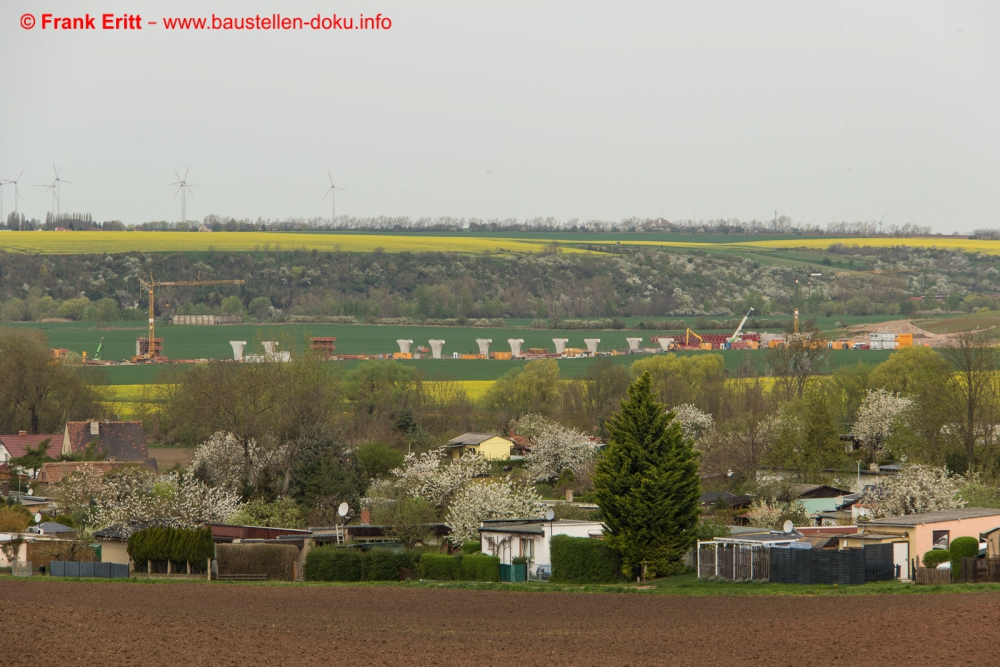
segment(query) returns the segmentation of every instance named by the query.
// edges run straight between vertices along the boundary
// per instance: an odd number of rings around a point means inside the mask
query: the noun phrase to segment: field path
[[[0,581],[0,611],[6,637],[30,638],[44,628],[45,644],[57,652],[42,659],[36,648],[6,651],[5,665],[69,664],[134,665],[272,665],[295,664],[378,665],[592,665],[600,667],[650,665],[855,665],[994,664],[1000,651],[1000,594],[792,597],[691,597],[648,595],[525,593],[379,587],[279,587],[212,584],[104,584],[5,580]]]

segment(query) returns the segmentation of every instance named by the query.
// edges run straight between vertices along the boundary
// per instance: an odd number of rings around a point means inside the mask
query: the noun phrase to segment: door
[[[909,542],[893,542],[893,562],[896,567],[897,575],[897,579],[909,579],[911,575],[909,569]]]

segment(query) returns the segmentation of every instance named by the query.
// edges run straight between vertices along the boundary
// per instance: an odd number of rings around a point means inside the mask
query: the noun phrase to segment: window
[[[934,548],[948,549],[950,544],[949,537],[950,531],[945,530],[941,531],[932,531],[932,539]]]
[[[529,560],[533,560],[534,554],[534,540],[530,539],[525,539],[521,538],[520,541],[520,556],[528,558]]]

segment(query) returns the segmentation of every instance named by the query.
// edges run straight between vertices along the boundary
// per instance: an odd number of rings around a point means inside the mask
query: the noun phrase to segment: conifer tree
[[[699,484],[697,454],[683,437],[680,423],[655,400],[650,373],[646,372],[628,387],[628,397],[608,422],[609,444],[597,466],[593,478],[596,495],[604,517],[606,543],[621,554],[625,575],[642,577],[677,573],[683,569],[682,558],[694,542],[699,516]]]

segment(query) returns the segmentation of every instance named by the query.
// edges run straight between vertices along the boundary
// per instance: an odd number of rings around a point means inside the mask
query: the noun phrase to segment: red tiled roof
[[[62,434],[38,434],[34,435],[0,435],[0,441],[12,457],[25,456],[27,447],[37,448],[40,444],[46,440],[50,440],[50,444],[47,450],[49,456],[58,457],[61,446]]]
[[[106,421],[98,422],[99,435],[95,436],[91,432],[91,422],[67,422],[71,453],[80,453],[94,440],[98,440],[98,447],[106,457],[121,460],[139,460],[148,458],[145,435],[141,421]]]
[[[37,481],[42,483],[51,484],[57,483],[67,476],[84,466],[90,466],[104,474],[108,473],[114,469],[128,465],[142,464],[154,472],[158,471],[154,459],[148,459],[144,461],[95,461],[73,462],[49,462],[42,465],[38,475]]]

